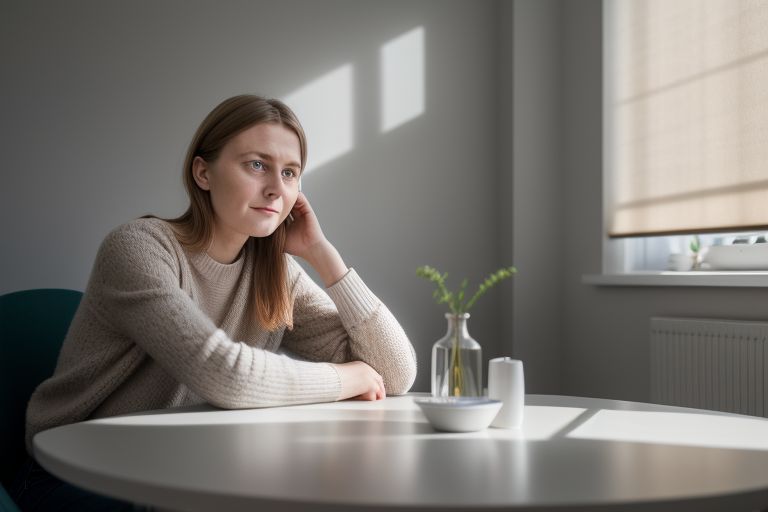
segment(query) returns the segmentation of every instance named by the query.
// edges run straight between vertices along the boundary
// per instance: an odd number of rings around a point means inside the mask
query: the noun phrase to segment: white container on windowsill
[[[694,257],[690,254],[680,253],[673,253],[669,255],[668,265],[668,269],[674,271],[688,271],[692,270],[694,261]]]
[[[715,270],[759,270],[768,269],[768,243],[758,243],[754,244],[740,244],[711,246],[708,250],[704,261],[708,264],[710,269]]]

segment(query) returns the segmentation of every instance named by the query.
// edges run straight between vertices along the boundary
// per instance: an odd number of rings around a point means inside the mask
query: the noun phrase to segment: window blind
[[[768,0],[605,0],[606,181],[609,193],[609,235],[613,237],[768,229]]]

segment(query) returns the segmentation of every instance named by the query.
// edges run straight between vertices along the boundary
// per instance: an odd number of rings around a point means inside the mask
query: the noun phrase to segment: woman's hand
[[[348,269],[335,247],[326,239],[315,214],[305,195],[300,191],[291,213],[294,220],[288,224],[285,249],[287,253],[305,259],[316,271],[327,287],[333,285],[345,275]]]
[[[293,221],[288,220],[286,245],[285,250],[290,254],[307,259],[306,257],[311,250],[319,244],[327,241],[321,228],[318,220],[312,208],[305,195],[300,191],[291,213]]]
[[[342,390],[341,391],[340,400],[351,399],[374,401],[384,399],[386,394],[382,377],[366,363],[362,361],[355,361],[346,363],[333,365],[339,374],[341,381]]]

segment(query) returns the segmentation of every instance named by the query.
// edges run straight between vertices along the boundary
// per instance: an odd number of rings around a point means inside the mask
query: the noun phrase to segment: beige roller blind
[[[609,236],[621,236],[768,229],[768,0],[605,0],[606,128],[606,173],[610,205]]]

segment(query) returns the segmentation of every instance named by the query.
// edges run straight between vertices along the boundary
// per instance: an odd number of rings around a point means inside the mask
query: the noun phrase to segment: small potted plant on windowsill
[[[700,240],[698,235],[694,235],[689,245],[692,255],[692,261],[691,270],[701,270],[701,257],[700,259],[701,245]]]

